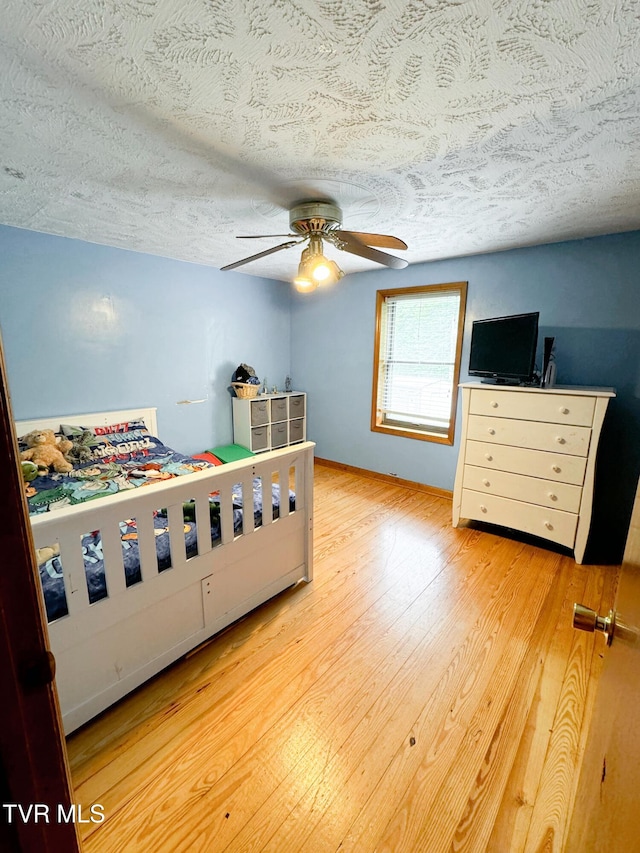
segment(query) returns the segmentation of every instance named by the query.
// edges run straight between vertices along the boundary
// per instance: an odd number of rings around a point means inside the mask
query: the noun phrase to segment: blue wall
[[[348,276],[333,289],[299,297],[286,284],[236,273],[0,226],[0,319],[15,417],[23,418],[150,405],[157,406],[161,436],[175,448],[189,453],[232,440],[229,377],[242,360],[279,387],[290,372],[295,388],[308,391],[308,436],[317,442],[317,456],[451,490],[459,444],[451,447],[370,432],[370,421],[376,290],[385,288],[456,281],[469,281],[462,368],[467,366],[471,323],[476,318],[540,310],[540,337],[555,335],[559,384],[615,386],[619,396],[610,404],[601,446],[594,525],[587,558],[620,559],[640,467],[640,232],[421,264],[399,271],[383,269]],[[177,405],[177,400],[205,398],[205,404]]]
[[[0,226],[0,326],[4,347],[15,419],[157,405],[160,435],[167,444],[188,454],[232,440],[230,379],[240,362],[251,364],[260,375],[281,386],[290,368],[289,288],[286,284],[236,273],[223,273],[211,268],[8,227]],[[196,405],[177,405],[183,399],[206,400]]]
[[[640,466],[640,232],[414,265],[399,272],[385,269],[349,276],[328,292],[322,290],[292,299],[292,364],[294,383],[309,393],[309,434],[317,444],[317,456],[447,489],[452,489],[458,450],[459,422],[454,447],[370,432],[370,423],[376,290],[393,287],[469,281],[461,379],[466,380],[471,326],[473,319],[540,310],[540,337],[555,335],[559,384],[615,386],[619,395],[611,402],[602,439],[591,557],[618,559],[625,536]]]

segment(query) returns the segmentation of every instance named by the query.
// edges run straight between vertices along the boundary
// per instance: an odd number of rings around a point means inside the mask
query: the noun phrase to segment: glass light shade
[[[322,254],[320,256],[314,259],[308,266],[308,271],[313,280],[319,283],[326,282],[331,277],[332,271],[326,258]]]
[[[328,284],[333,284],[340,280],[344,275],[343,271],[339,268],[336,262],[332,260],[328,260],[323,256],[315,258],[306,265],[306,274],[319,284],[323,285]]]
[[[298,292],[309,292],[313,290],[319,285],[333,284],[342,278],[344,274],[335,261],[329,260],[322,253],[322,238],[318,235],[311,235],[310,245],[302,251],[301,259],[299,265],[298,274],[293,282]]]
[[[304,293],[310,292],[316,289],[318,285],[318,283],[307,276],[299,273],[294,279],[293,283],[297,291]]]
[[[330,269],[330,277],[331,283],[335,283],[344,277],[345,273],[341,269],[336,262],[332,260],[327,263]]]

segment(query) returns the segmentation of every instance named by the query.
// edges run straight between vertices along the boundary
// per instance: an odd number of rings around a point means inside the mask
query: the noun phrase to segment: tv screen
[[[516,384],[531,382],[534,376],[538,331],[539,312],[529,313],[474,321],[472,325],[472,334],[469,367],[469,375],[480,376],[492,381]]]

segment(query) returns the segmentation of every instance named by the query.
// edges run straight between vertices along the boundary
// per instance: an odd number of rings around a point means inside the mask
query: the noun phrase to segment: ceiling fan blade
[[[345,240],[345,235],[350,235],[354,236],[362,243],[368,246],[373,246],[390,249],[397,249],[404,250],[408,248],[407,244],[399,238],[389,235],[385,235],[363,232],[346,231],[335,229],[333,232],[341,239]]]
[[[253,239],[264,238],[287,237],[298,237],[299,235],[289,233],[287,234],[280,234],[258,235],[236,235],[236,239]]]
[[[341,232],[340,239],[342,243],[341,249],[348,252],[392,268],[399,269],[406,267],[408,263],[406,260],[381,252],[362,243],[349,232]]]
[[[282,249],[289,248],[303,241],[293,240],[271,248],[238,261],[220,268],[222,272],[233,269],[276,252]]]

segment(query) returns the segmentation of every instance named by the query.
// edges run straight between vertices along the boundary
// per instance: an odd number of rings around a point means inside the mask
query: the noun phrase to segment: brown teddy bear
[[[61,449],[54,431],[49,429],[31,431],[23,439],[29,448],[21,453],[21,459],[34,462],[44,474],[52,466],[55,472],[63,473],[71,471],[73,467],[65,458]],[[64,439],[65,443],[69,441]]]

